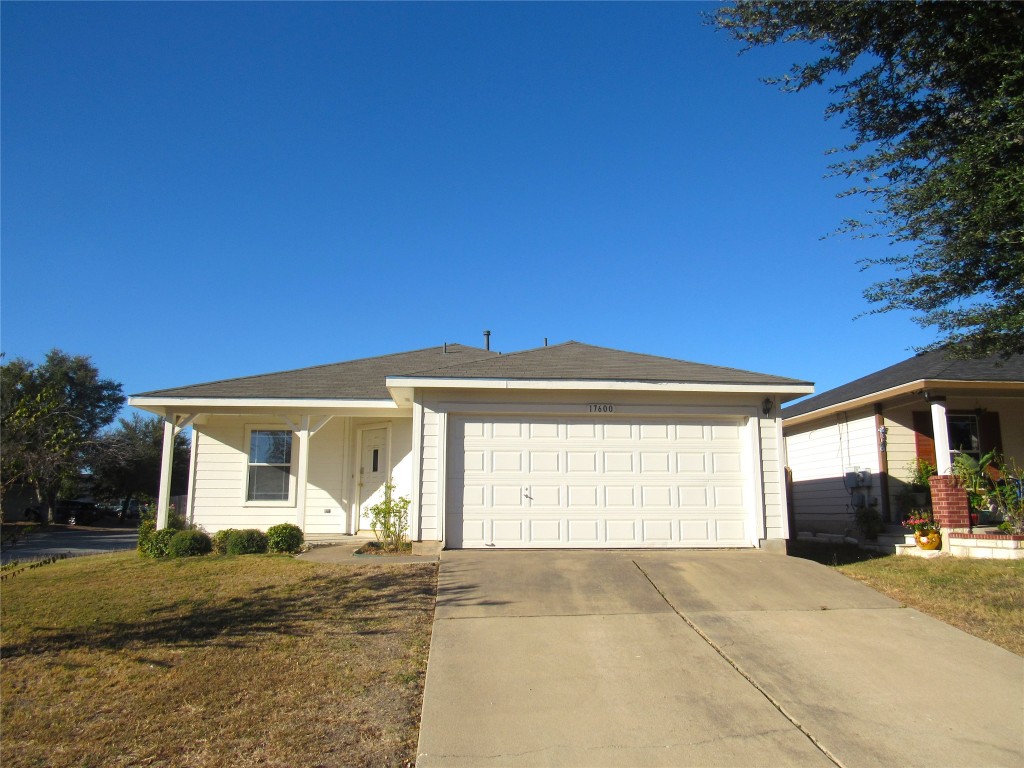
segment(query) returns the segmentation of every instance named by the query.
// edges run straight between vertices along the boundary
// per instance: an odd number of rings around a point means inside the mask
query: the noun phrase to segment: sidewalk
[[[405,555],[401,556],[381,555],[356,555],[355,551],[365,544],[377,540],[371,535],[352,535],[343,543],[320,546],[315,546],[307,552],[301,554],[297,558],[313,562],[354,565],[381,564],[408,564],[438,562],[439,555]]]

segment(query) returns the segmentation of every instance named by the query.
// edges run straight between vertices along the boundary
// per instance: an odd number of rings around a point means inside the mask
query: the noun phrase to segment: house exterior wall
[[[853,509],[842,479],[847,468],[870,469],[875,476],[879,471],[873,405],[859,409],[827,416],[797,425],[785,427],[786,460],[793,474],[794,516],[800,530],[819,532],[839,533],[853,529]],[[883,406],[883,423],[888,430],[886,435],[890,506],[895,523],[910,509],[904,496],[917,454],[913,412],[928,412],[929,406],[921,396],[908,396]],[[979,408],[998,414],[1004,457],[1015,459],[1018,466],[1024,467],[1024,397],[994,396],[986,393],[978,396],[950,394],[946,399],[947,412],[972,412]],[[879,486],[877,480],[872,483],[870,497],[878,500]]]
[[[872,474],[872,483],[868,491],[869,498],[878,500],[879,486],[877,475],[879,471],[874,413],[870,407],[847,413],[842,413],[786,429],[785,447],[788,464],[793,473],[793,506],[795,520],[800,531],[842,533],[853,528],[854,509],[844,479],[847,471],[868,469]]]
[[[209,416],[194,426],[193,438],[196,454],[190,513],[191,520],[211,533],[228,528],[266,528],[279,523],[301,523],[307,540],[334,540],[355,530],[358,518],[356,436],[359,426],[389,424],[391,431],[390,449],[392,473],[399,495],[410,496],[412,485],[411,418],[394,419],[335,417],[309,438],[309,455],[304,510],[302,515],[297,507],[298,492],[299,442],[294,437],[291,470],[293,490],[289,501],[277,503],[247,503],[245,499],[247,478],[247,430],[253,427],[285,429],[285,421],[265,416]],[[289,416],[296,423],[299,417]]]
[[[755,449],[750,451],[759,463],[758,467],[748,467],[756,519],[754,524],[762,538],[785,538],[788,532],[786,501],[783,472],[781,420],[773,418],[756,418],[763,396],[699,393],[565,391],[495,390],[456,390],[432,389],[417,391],[415,396],[418,440],[413,454],[418,456],[420,469],[418,484],[413,496],[419,500],[419,534],[422,541],[439,541],[445,538],[443,514],[448,417],[450,413],[489,409],[496,412],[543,407],[550,413],[580,413],[587,403],[599,402],[622,406],[644,406],[679,409],[682,414],[690,407],[697,409],[742,409],[753,422]]]

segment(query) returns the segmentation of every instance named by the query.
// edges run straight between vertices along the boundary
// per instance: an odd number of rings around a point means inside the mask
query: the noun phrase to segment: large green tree
[[[810,53],[787,73],[764,79],[790,92],[825,84],[833,97],[825,115],[841,117],[854,136],[830,168],[853,184],[845,194],[866,196],[874,209],[866,218],[848,220],[840,230],[889,239],[896,247],[892,256],[864,260],[865,265],[886,267],[886,276],[864,291],[874,312],[908,309],[922,326],[936,328],[940,337],[933,346],[948,345],[955,355],[972,356],[1024,354],[1024,2],[814,2],[783,0],[759,0],[726,4],[713,15],[713,22],[750,48],[786,42],[805,43],[797,50]]]
[[[145,417],[136,413],[127,418],[120,418],[117,427],[103,434],[91,456],[90,463],[97,492],[128,501],[140,495],[155,497],[158,493],[162,462],[164,420],[158,417]],[[187,489],[189,456],[189,441],[182,432],[175,436],[171,489],[171,495],[184,494]]]
[[[101,430],[112,422],[125,401],[120,382],[102,378],[88,356],[72,355],[54,349],[49,352],[41,366],[19,357],[0,365],[0,491],[5,492],[15,485],[27,485],[34,488],[38,503],[46,505],[50,520],[61,488],[74,482],[86,467],[89,454],[99,442]]]

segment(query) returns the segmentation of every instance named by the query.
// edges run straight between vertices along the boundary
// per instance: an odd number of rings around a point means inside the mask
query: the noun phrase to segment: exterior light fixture
[[[762,403],[762,412],[766,417],[771,411],[773,406],[773,402],[770,398],[766,397]]]

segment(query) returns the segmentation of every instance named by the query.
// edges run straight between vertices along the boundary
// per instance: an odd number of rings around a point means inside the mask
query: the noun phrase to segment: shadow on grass
[[[814,561],[827,566],[837,566],[889,557],[894,556],[890,554],[862,549],[855,544],[802,541],[798,540],[788,542],[787,553],[791,556]]]
[[[142,651],[150,647],[189,647],[216,641],[219,646],[239,648],[257,644],[270,635],[304,636],[323,631],[325,623],[334,625],[338,633],[360,636],[394,634],[394,625],[403,623],[403,615],[429,611],[434,598],[435,580],[425,574],[402,570],[358,571],[337,574],[321,573],[287,587],[260,586],[247,595],[221,599],[201,595],[164,604],[137,621],[103,622],[69,628],[33,628],[31,639],[20,643],[5,643],[1,655],[5,658],[80,649],[127,650]]]

